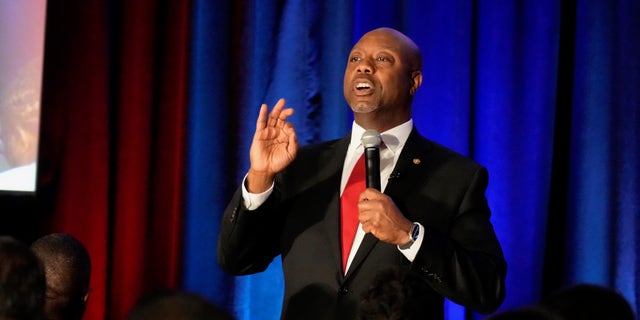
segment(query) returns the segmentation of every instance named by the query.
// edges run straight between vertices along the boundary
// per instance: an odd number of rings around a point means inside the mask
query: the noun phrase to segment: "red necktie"
[[[359,222],[358,217],[359,213],[357,204],[360,195],[366,187],[365,176],[365,171],[364,154],[356,163],[351,173],[341,197],[341,231],[342,253],[342,263],[343,271],[346,271],[346,266],[351,248]]]

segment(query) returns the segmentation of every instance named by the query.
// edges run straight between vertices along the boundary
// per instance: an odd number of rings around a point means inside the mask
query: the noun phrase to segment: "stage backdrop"
[[[493,212],[492,219],[509,263],[505,309],[533,303],[550,291],[569,284],[590,282],[618,289],[638,310],[639,268],[640,154],[640,2],[629,0],[558,1],[554,0],[492,1],[348,1],[336,0],[236,1],[182,0],[50,1],[47,18],[37,219],[40,232],[62,231],[72,233],[86,243],[95,264],[87,319],[121,319],[139,297],[157,288],[180,288],[201,293],[234,313],[238,319],[278,319],[283,283],[278,259],[262,274],[235,278],[224,274],[215,263],[217,234],[223,209],[248,168],[248,151],[259,106],[284,97],[296,111],[293,121],[302,145],[347,135],[352,118],[342,96],[342,75],[351,45],[365,32],[380,25],[397,28],[414,39],[424,53],[424,80],[414,103],[414,122],[423,134],[477,160],[490,170],[490,182],[487,194]],[[447,303],[447,319],[479,318],[452,303]],[[33,220],[25,219],[14,232],[34,239]]]

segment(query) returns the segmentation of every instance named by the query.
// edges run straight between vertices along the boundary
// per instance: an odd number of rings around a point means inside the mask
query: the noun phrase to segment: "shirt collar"
[[[413,128],[413,120],[411,119],[406,122],[381,133],[382,140],[386,147],[390,149],[394,154],[404,146]],[[361,139],[362,135],[366,130],[354,122],[352,124],[351,137],[349,151],[353,151],[361,146]]]

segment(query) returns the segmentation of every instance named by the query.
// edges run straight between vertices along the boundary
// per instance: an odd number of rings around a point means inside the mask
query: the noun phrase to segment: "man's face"
[[[29,164],[36,161],[38,148],[38,138],[40,106],[36,91],[33,89],[23,89],[25,90],[13,92],[5,104],[0,106],[0,122],[2,122],[0,128],[0,136],[2,140],[4,150],[4,154],[11,166],[21,166]]]
[[[376,30],[364,35],[351,50],[344,76],[344,96],[354,113],[368,113],[376,111],[387,111],[402,110],[409,107],[411,100],[411,91],[412,82],[407,50],[403,42],[392,34],[384,31]]]

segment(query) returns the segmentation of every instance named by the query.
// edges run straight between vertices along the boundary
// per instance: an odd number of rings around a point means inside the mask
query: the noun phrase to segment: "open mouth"
[[[371,89],[371,85],[368,83],[362,82],[360,82],[356,84],[356,90],[364,90]]]
[[[356,95],[367,95],[372,93],[374,89],[373,85],[370,81],[366,80],[360,79],[354,81],[354,91]]]

